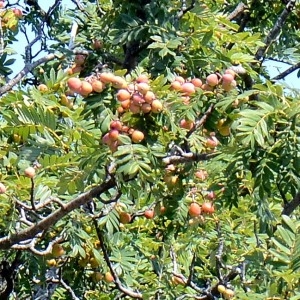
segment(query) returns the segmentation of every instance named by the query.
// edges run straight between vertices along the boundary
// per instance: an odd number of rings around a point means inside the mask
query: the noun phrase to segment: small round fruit
[[[178,175],[172,175],[167,173],[164,177],[164,181],[169,189],[173,189],[178,183],[179,179]]]
[[[2,194],[6,193],[6,189],[7,190],[4,184],[2,183],[0,183],[0,194]]]
[[[195,88],[194,84],[190,82],[185,82],[187,83],[183,83],[181,87],[182,92],[187,95],[191,95],[195,93]]]
[[[163,107],[163,106],[161,102],[162,101],[155,99],[157,100],[153,100],[151,105],[152,109],[151,109],[153,113],[158,113],[162,111]]]
[[[58,244],[54,244],[52,248],[52,255],[55,257],[59,257],[65,254],[65,252],[62,246],[63,245]]]
[[[13,12],[16,17],[18,18],[22,18],[23,14],[23,13],[20,9],[16,8],[13,8]]]
[[[0,8],[4,8],[5,6],[5,5],[4,1],[0,1]]]
[[[224,74],[222,77],[222,83],[227,84],[232,84],[230,83],[234,80],[234,76],[232,74],[226,73],[228,74]]]
[[[214,213],[215,209],[213,203],[209,202],[206,202],[202,204],[201,209],[203,213],[212,214]]]
[[[198,203],[194,202],[192,203],[191,203],[188,211],[190,216],[192,217],[196,217],[200,215],[201,213],[201,207]]]
[[[147,209],[144,213],[144,216],[148,219],[153,219],[154,217],[154,210],[150,209],[148,211]]]
[[[130,223],[131,219],[131,215],[129,213],[125,212],[120,212],[119,215],[119,219],[122,224],[126,224]]]
[[[67,84],[70,90],[77,93],[79,92],[81,88],[82,82],[79,78],[78,78],[73,77],[68,79]]]
[[[100,80],[94,80],[92,83],[92,85],[93,91],[98,93],[102,92],[105,86]]]
[[[212,87],[216,86],[219,82],[219,79],[217,75],[215,74],[211,74],[207,76],[206,81],[207,84]]]
[[[174,80],[175,81],[177,81],[181,83],[182,85],[185,81],[185,79],[181,76],[176,76]]]
[[[140,75],[136,78],[136,82],[139,83],[143,82],[144,83],[148,83],[149,81],[149,79],[147,75],[146,74],[142,74]]]
[[[112,80],[112,83],[113,87],[120,89],[124,89],[127,88],[128,85],[125,79],[120,76],[114,76]]]
[[[108,283],[110,283],[114,281],[114,278],[110,272],[106,272],[104,276],[104,280]]]
[[[142,112],[145,114],[150,113],[152,110],[152,108],[150,104],[148,103],[143,103],[141,107]]]
[[[192,84],[196,87],[201,88],[202,84],[203,84],[201,79],[197,78],[193,78],[191,81]]]
[[[225,286],[220,284],[220,285],[217,286],[218,292],[222,294],[223,294],[226,289],[226,287]]]
[[[185,129],[190,130],[193,128],[194,124],[194,122],[190,120],[188,120],[182,119],[180,122],[180,127]]]
[[[89,263],[92,269],[93,267],[93,269],[99,267],[100,264],[99,263],[96,259],[95,257],[91,257],[88,262],[89,262]]]
[[[137,84],[136,87],[137,91],[141,93],[143,95],[145,95],[150,89],[150,87],[148,83],[144,82],[141,82]]]
[[[25,176],[31,178],[33,178],[34,177],[36,172],[35,173],[35,168],[31,167],[27,167],[24,171]]]
[[[93,46],[92,44],[93,49],[98,50],[102,48],[103,46],[103,45],[102,41],[98,40],[99,39],[94,39],[93,42]]]
[[[38,86],[38,90],[41,92],[47,92],[48,90],[48,89],[47,85],[43,84],[41,84]]]
[[[147,91],[145,95],[144,96],[145,103],[146,102],[150,104],[152,104],[153,100],[155,100],[156,96],[155,95],[152,91]]]
[[[111,129],[109,132],[109,137],[111,141],[117,141],[119,136],[119,131],[115,129]]]
[[[92,279],[94,282],[98,282],[102,280],[103,280],[104,277],[102,273],[98,272],[94,272],[92,275]]]
[[[119,101],[121,102],[127,100],[131,98],[131,96],[130,92],[126,89],[119,89],[116,95],[116,96],[118,100]]]
[[[182,86],[181,82],[175,80],[175,82],[174,80],[171,84],[171,89],[176,91],[180,91],[182,90]]]
[[[185,285],[184,280],[183,282],[183,278],[182,280],[181,278],[176,276],[172,276],[172,279],[171,280],[173,284],[178,285],[178,284]]]
[[[110,129],[114,129],[120,131],[123,129],[123,126],[121,121],[117,120],[113,120],[110,124]]]
[[[86,56],[85,58],[85,55],[79,54],[78,53],[75,57],[74,61],[76,65],[80,66],[84,64]]]
[[[234,70],[230,69],[226,69],[224,73],[227,74],[231,74],[234,78],[236,75],[236,74]]]
[[[207,137],[206,143],[206,147],[209,148],[213,149],[217,147],[219,143],[219,142],[216,137],[209,137],[208,139]]]
[[[99,75],[99,79],[104,83],[111,83],[113,81],[114,77],[115,77],[113,73],[104,72]]]
[[[54,267],[58,264],[57,263],[55,259],[49,259],[51,260],[47,260],[46,262],[49,267]]]
[[[138,130],[134,130],[132,133],[131,138],[134,143],[140,143],[144,138],[144,136],[143,132],[142,132]]]
[[[80,90],[80,95],[84,96],[85,97],[89,95],[89,94],[93,92],[93,88],[91,84],[90,83],[86,81],[82,81],[82,84]]]

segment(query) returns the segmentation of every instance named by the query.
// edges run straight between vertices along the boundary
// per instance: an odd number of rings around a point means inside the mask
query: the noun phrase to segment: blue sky
[[[271,77],[274,77],[288,68],[289,66],[278,62],[272,61],[267,61],[265,64],[270,73]],[[288,76],[282,81],[292,88],[300,88],[300,79],[297,77],[298,69]],[[19,34],[17,37],[18,41],[13,46],[15,50],[17,49],[18,54],[20,54],[24,53],[25,47],[27,43],[25,39],[23,34]],[[17,59],[15,66],[13,75],[17,74],[24,66],[22,58],[18,55],[16,55],[13,57]],[[54,4],[55,0],[41,0],[39,2],[42,8],[47,11],[50,6]],[[75,7],[71,0],[62,0],[62,5],[66,7]],[[19,4],[23,4],[25,1],[21,0]]]

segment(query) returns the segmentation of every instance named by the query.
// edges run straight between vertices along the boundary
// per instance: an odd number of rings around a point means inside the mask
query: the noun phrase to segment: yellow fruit
[[[104,276],[104,280],[108,283],[110,283],[114,281],[114,278],[110,272],[106,272]]]
[[[98,282],[102,280],[104,276],[103,275],[102,273],[98,272],[94,272],[92,275],[92,279],[94,282]]]
[[[53,267],[57,265],[57,263],[55,259],[49,259],[51,260],[47,260],[46,262],[49,267]]]
[[[230,289],[225,289],[225,291],[223,293],[224,298],[228,300],[229,299],[233,298],[234,296],[234,291]]]
[[[63,245],[58,244],[54,244],[52,250],[52,255],[55,257],[59,257],[65,254],[65,252],[62,246]]]
[[[89,259],[89,264],[90,264],[92,268],[96,268],[99,267],[100,263],[99,265],[99,262],[93,257]]]
[[[224,285],[218,285],[218,287],[217,288],[219,293],[223,294],[225,292],[226,288]]]

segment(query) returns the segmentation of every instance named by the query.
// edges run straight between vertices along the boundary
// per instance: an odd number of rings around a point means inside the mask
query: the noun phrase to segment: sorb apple
[[[36,168],[31,167],[27,167],[24,171],[25,176],[31,178],[33,178],[34,177],[36,172],[35,169]]]
[[[192,203],[191,203],[188,211],[190,216],[192,217],[196,217],[200,215],[201,213],[201,207],[198,203],[194,202]]]

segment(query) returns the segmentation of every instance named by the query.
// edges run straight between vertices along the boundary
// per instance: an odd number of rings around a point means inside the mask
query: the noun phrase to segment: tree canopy
[[[300,226],[299,215],[300,193],[300,151],[299,90],[288,86],[282,79],[300,68],[299,1],[147,0],[81,0],[75,0],[67,7],[62,0],[55,0],[46,11],[38,0],[0,1],[0,234],[0,299],[237,299],[300,299]],[[284,62],[290,66],[287,70],[272,78],[264,64],[265,60]],[[24,66],[21,70],[15,59],[16,43],[22,37],[28,41],[22,54]]]

